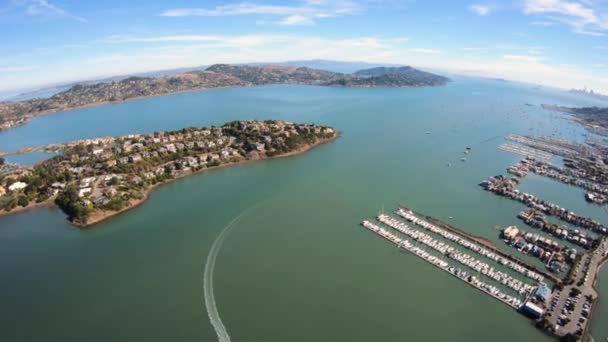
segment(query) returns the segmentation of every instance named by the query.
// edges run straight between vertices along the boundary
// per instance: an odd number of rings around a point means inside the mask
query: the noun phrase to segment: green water
[[[575,97],[500,82],[457,80],[446,87],[415,89],[348,89],[292,86],[277,86],[216,90],[149,99],[46,116],[16,130],[0,134],[0,150],[85,137],[152,131],[192,125],[217,124],[236,118],[272,118],[334,125],[344,134],[340,139],[298,156],[233,167],[183,179],[157,189],[146,204],[88,230],[73,229],[57,209],[39,209],[0,219],[0,318],[3,322],[0,337],[3,341],[118,341],[217,340],[203,302],[203,272],[208,251],[221,230],[233,219],[248,208],[225,241],[217,257],[214,286],[218,311],[233,341],[446,341],[537,341],[550,340],[511,309],[416,258],[404,253],[357,225],[362,219],[374,217],[381,208],[394,209],[399,203],[446,220],[456,226],[495,241],[508,250],[498,239],[496,225],[519,224],[516,215],[522,206],[483,191],[476,185],[487,176],[501,173],[519,157],[495,149],[506,133],[558,133],[565,137],[580,139],[581,129],[526,103],[581,104]],[[571,196],[573,190],[560,184],[542,184],[531,178],[526,186],[550,187],[552,196]],[[582,209],[595,211],[579,197],[562,201],[564,206],[579,201]],[[466,163],[459,161],[466,146],[473,147]],[[600,325],[598,338],[608,334]]]

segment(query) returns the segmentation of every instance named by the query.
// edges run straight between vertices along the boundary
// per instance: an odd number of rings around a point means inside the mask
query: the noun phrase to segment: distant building
[[[543,302],[546,302],[549,298],[552,292],[550,288],[545,284],[541,284],[537,289],[535,293],[535,297],[539,300]]]
[[[523,306],[521,310],[526,314],[527,314],[535,318],[539,318],[543,315],[544,311],[542,308],[535,304],[530,301],[527,301]]]

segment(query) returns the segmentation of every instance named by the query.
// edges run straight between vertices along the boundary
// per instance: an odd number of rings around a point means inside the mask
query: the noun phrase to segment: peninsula
[[[155,186],[201,171],[257,160],[294,155],[336,138],[340,135],[334,128],[312,124],[299,124],[283,121],[268,120],[264,121],[231,121],[220,127],[192,127],[174,131],[81,140],[69,143],[52,145],[52,150],[62,152],[58,156],[40,163],[31,168],[14,170],[0,176],[0,215],[7,214],[41,205],[54,203],[66,213],[70,221],[80,227],[90,226],[131,208],[143,202]]]
[[[601,135],[608,135],[608,107],[568,107],[543,104],[542,108],[546,110],[556,111],[573,115],[575,118],[574,122],[583,126],[591,132]]]
[[[0,102],[0,130],[5,130],[24,124],[35,117],[51,113],[97,105],[116,103],[138,98],[163,95],[180,92],[223,87],[231,87],[276,84],[289,84],[356,87],[402,87],[437,86],[446,84],[450,79],[408,67],[398,68],[382,68],[381,76],[377,68],[359,71],[353,74],[346,74],[302,67],[268,65],[260,66],[216,64],[205,69],[163,76],[158,78],[144,77],[129,77],[117,82],[103,82],[86,85],[76,85],[65,91],[56,94],[48,98],[39,98],[15,102]],[[371,71],[374,75],[369,77]]]

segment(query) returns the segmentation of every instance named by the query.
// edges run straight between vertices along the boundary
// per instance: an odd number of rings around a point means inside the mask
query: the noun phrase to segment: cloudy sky
[[[63,0],[0,0],[0,91],[16,91],[55,83],[139,72],[218,63],[269,62],[308,59],[326,59],[402,64],[525,81],[566,88],[586,86],[608,94],[608,0],[530,0],[476,1],[448,0],[311,0],[276,1],[269,0],[227,1],[206,0],[202,1],[113,0],[97,1]]]

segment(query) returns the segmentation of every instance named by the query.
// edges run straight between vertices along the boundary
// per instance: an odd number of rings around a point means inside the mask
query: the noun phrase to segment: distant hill
[[[378,64],[374,63],[345,61],[338,61],[330,60],[317,59],[313,60],[297,60],[284,62],[278,64],[281,65],[302,67],[306,67],[314,69],[318,69],[336,72],[340,73],[351,74],[359,70],[378,67],[383,66],[398,66],[396,65]]]
[[[403,66],[401,67],[379,67],[361,70],[354,73],[354,75],[367,78],[366,80],[370,85],[377,86],[434,86],[446,84],[449,80],[448,78],[413,68],[409,66]],[[363,82],[356,78],[355,83]]]
[[[270,65],[258,66],[218,64],[209,67],[205,71],[229,75],[235,77],[251,85],[274,84],[295,84],[318,85],[325,85],[326,83],[345,78],[351,78],[352,76],[339,73],[303,67],[297,67]]]
[[[608,107],[567,107],[554,105],[542,104],[543,109],[571,114],[575,117],[574,121],[582,125],[592,132],[604,136],[608,136]]]
[[[447,78],[424,72],[409,67],[399,68],[369,69],[373,70],[386,70],[384,75],[366,77],[355,74],[346,74],[304,67],[268,65],[260,66],[217,64],[204,69],[154,77],[150,75],[144,75],[125,77],[94,83],[87,82],[74,85],[47,98],[37,98],[20,101],[0,102],[0,130],[16,127],[39,115],[106,103],[114,103],[136,98],[169,94],[177,92],[221,87],[275,84],[294,84],[328,86],[361,87],[400,87],[441,85],[447,83]],[[364,70],[359,73],[366,74]]]

